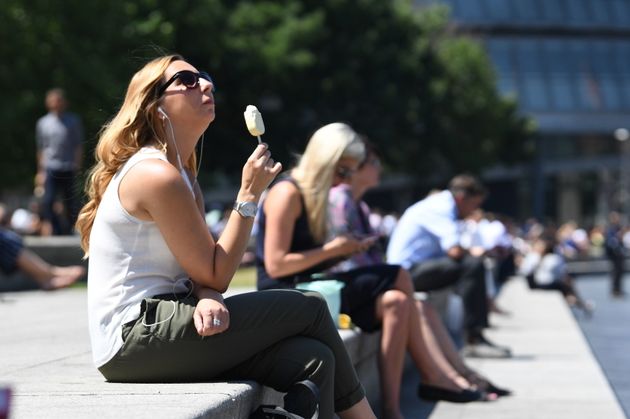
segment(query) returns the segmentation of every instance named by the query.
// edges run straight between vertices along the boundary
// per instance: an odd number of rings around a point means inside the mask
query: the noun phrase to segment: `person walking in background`
[[[71,234],[76,218],[78,210],[78,193],[75,187],[75,181],[83,159],[83,145],[84,137],[82,124],[80,118],[76,114],[66,111],[67,103],[64,91],[58,87],[47,91],[45,102],[48,113],[37,121],[36,128],[37,158],[37,173],[35,179],[35,196],[42,196],[42,235],[50,235]],[[63,211],[55,211],[55,201],[59,196],[63,197]]]
[[[241,183],[232,212],[219,238],[215,241],[205,224],[202,192],[196,178],[197,166],[195,147],[215,117],[214,82],[207,73],[201,72],[177,54],[153,59],[133,76],[120,110],[102,130],[96,150],[96,164],[91,171],[87,186],[89,201],[80,212],[77,224],[83,248],[89,256],[88,293],[88,317],[94,364],[107,380],[119,382],[184,382],[214,380],[253,380],[286,393],[284,407],[275,407],[310,419],[318,406],[321,419],[332,418],[335,411],[343,419],[375,419],[345,347],[329,314],[326,303],[319,294],[288,291],[251,292],[222,298],[240,263],[248,243],[259,197],[283,166],[273,160],[266,144],[258,144],[243,166]],[[319,392],[318,404],[315,390],[309,397],[301,397],[314,383]]]
[[[608,217],[608,224],[605,231],[604,242],[605,254],[611,264],[611,296],[614,298],[621,298],[625,296],[623,288],[623,281],[624,267],[626,252],[623,240],[623,231],[621,223],[621,218],[618,212],[612,211]]]
[[[485,270],[482,259],[471,255],[461,244],[462,221],[480,206],[486,195],[485,187],[474,177],[469,175],[457,175],[450,181],[448,189],[432,194],[408,208],[400,219],[391,237],[387,251],[387,263],[398,264],[410,271],[416,290],[425,292],[455,286],[455,291],[462,296],[465,314],[464,319],[464,353],[469,356],[480,357],[505,358],[511,356],[511,351],[507,348],[496,345],[487,340],[483,334],[483,329],[488,327],[488,305],[485,280]]]
[[[14,232],[0,227],[0,269],[4,274],[8,275],[18,270],[21,271],[37,282],[40,288],[46,290],[55,290],[69,286],[77,281],[85,275],[85,268],[79,265],[63,267],[49,264],[33,252],[25,248],[22,240],[20,236]]]

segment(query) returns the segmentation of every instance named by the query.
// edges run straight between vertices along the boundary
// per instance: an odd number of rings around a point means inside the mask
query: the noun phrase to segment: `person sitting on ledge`
[[[381,331],[379,354],[379,376],[381,384],[382,418],[401,419],[400,394],[405,354],[410,354],[418,371],[422,374],[423,382],[418,391],[419,397],[431,401],[442,400],[461,403],[486,400],[486,394],[478,390],[447,361],[441,351],[431,352],[421,331],[420,316],[413,297],[413,284],[397,266],[381,264],[361,267],[346,271],[327,272],[330,268],[353,255],[362,254],[376,244],[376,237],[357,237],[350,234],[340,234],[333,237],[328,212],[330,189],[352,178],[365,156],[365,146],[359,135],[348,124],[337,122],[320,127],[311,137],[296,166],[270,188],[258,215],[258,226],[256,263],[257,269],[257,287],[261,290],[294,288],[302,282],[309,282],[320,275],[342,281],[340,312],[349,316],[354,324],[366,333]]]
[[[468,357],[499,358],[511,357],[511,349],[491,343],[483,334],[483,330],[488,327],[488,304],[485,280],[485,270],[482,259],[473,255],[461,246],[461,232],[460,223],[481,205],[486,196],[486,189],[478,179],[470,175],[462,174],[451,179],[448,189],[430,195],[412,205],[406,210],[396,226],[388,244],[387,253],[388,263],[397,264],[408,270],[411,274],[416,291],[426,292],[453,287],[455,292],[462,297],[464,308],[464,334],[465,345],[462,351]]]
[[[285,393],[284,406],[271,408],[310,418],[318,408],[320,419],[331,419],[336,411],[341,419],[375,418],[342,340],[320,295],[289,290],[245,293],[223,298],[246,250],[260,196],[283,166],[273,160],[267,144],[259,144],[243,164],[241,183],[233,209],[220,236],[215,241],[205,223],[202,192],[196,178],[197,166],[195,147],[215,117],[214,83],[211,77],[176,54],[153,59],[133,76],[120,110],[102,130],[96,150],[96,161],[87,186],[89,201],[80,212],[77,228],[81,235],[83,249],[89,253],[88,314],[94,364],[107,380],[117,382],[171,382],[253,380]],[[303,397],[307,387],[315,397]]]
[[[0,228],[0,269],[4,274],[8,275],[17,271],[21,271],[31,278],[36,281],[40,288],[46,290],[54,290],[67,287],[76,282],[85,275],[86,271],[83,266],[77,265],[62,267],[49,264],[33,252],[25,248],[21,237],[17,234],[9,230]]]

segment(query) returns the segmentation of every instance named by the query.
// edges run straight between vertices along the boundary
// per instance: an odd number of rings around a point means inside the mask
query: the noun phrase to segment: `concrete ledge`
[[[0,386],[6,384],[13,387],[14,418],[39,418],[44,411],[47,417],[96,417],[179,418],[246,418],[259,404],[278,404],[282,394],[251,381],[231,383],[139,384],[106,383],[91,363],[84,290],[72,289],[49,294],[38,292],[0,295],[0,304],[11,308],[9,316],[3,316],[0,335],[9,337],[0,350],[0,358],[6,361],[0,367]],[[377,357],[380,333],[366,334],[352,330],[344,330],[340,333],[372,404],[378,407],[380,392]],[[87,264],[83,259],[79,236],[27,237],[23,239],[25,246],[47,261],[60,265]],[[37,284],[21,273],[0,277],[0,292],[31,290],[37,289]]]
[[[222,383],[144,384],[107,383],[92,365],[86,314],[86,297],[84,289],[70,289],[49,293],[40,291],[0,294],[0,302],[2,343],[0,347],[0,387],[11,386],[13,393],[11,419],[42,418],[151,418],[218,418],[223,419],[248,418],[250,412],[260,404],[277,402],[281,395],[273,390],[250,381]],[[348,330],[340,332],[372,401],[376,405],[379,392],[376,356],[380,337],[378,333],[368,335]]]

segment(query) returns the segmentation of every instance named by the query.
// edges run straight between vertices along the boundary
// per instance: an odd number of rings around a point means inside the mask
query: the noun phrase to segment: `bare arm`
[[[450,258],[458,260],[464,257],[467,253],[467,251],[463,248],[462,247],[457,245],[450,248],[447,252],[447,254]]]
[[[323,245],[310,250],[299,252],[291,252],[290,247],[294,231],[295,222],[303,210],[299,191],[296,186],[289,182],[280,182],[270,190],[265,200],[264,207],[266,219],[265,232],[265,268],[271,277],[280,277],[303,271],[322,262],[336,257],[345,256],[363,249],[365,245],[360,241],[347,236],[339,236]]]
[[[119,194],[122,203],[126,210],[136,217],[156,223],[172,253],[191,278],[198,284],[220,292],[225,291],[238,267],[250,235],[253,219],[246,219],[233,212],[220,239],[215,243],[207,228],[199,207],[178,171],[169,163],[155,159],[143,161],[132,168],[121,182]],[[262,192],[281,169],[281,165],[272,161],[266,145],[259,145],[252,154],[244,166],[242,182],[237,199],[257,202]]]

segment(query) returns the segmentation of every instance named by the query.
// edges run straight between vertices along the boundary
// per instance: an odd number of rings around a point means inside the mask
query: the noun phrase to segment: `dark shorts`
[[[23,247],[23,245],[21,237],[12,231],[3,229],[0,228],[0,270],[5,274],[10,274],[16,270],[16,266],[17,258]]]
[[[360,327],[363,331],[372,332],[380,329],[381,324],[376,318],[376,304],[377,298],[385,292],[393,288],[400,266],[394,265],[381,264],[367,267],[358,268],[351,271],[331,273],[329,277],[337,279],[345,283],[341,293],[341,312],[350,316],[354,324]]]

